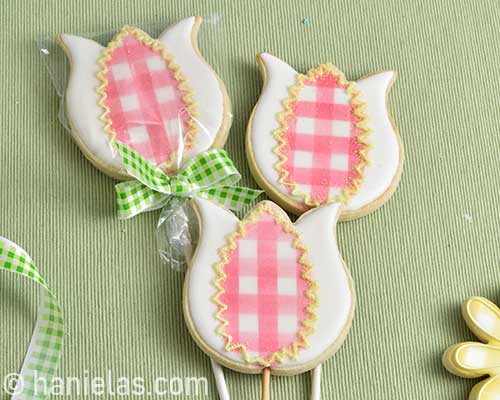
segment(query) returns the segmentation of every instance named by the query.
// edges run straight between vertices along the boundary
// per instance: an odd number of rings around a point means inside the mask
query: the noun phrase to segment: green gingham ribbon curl
[[[127,219],[143,212],[162,208],[171,196],[184,197],[190,198],[195,196],[211,200],[232,210],[238,211],[246,205],[250,204],[262,191],[234,185],[242,178],[233,163],[224,150],[214,149],[199,154],[185,163],[176,176],[169,176],[132,149],[120,142],[116,142],[116,146],[122,156],[124,167],[130,175],[137,179],[137,181],[129,181],[116,184],[117,202],[117,211],[120,219]]]
[[[24,250],[14,243],[0,236],[0,270],[13,272],[21,275],[39,284],[41,288],[37,319],[30,344],[15,388],[10,388],[13,400],[30,399],[44,400],[50,392],[52,381],[58,367],[62,351],[64,331],[64,323],[61,309],[54,295],[36,268],[30,257]]]

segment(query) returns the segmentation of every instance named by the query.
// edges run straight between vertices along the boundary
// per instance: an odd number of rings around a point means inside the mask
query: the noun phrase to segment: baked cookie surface
[[[373,74],[354,82],[349,82],[333,64],[323,64],[303,75],[275,56],[265,53],[257,55],[264,81],[262,92],[248,123],[247,134],[247,157],[254,177],[270,197],[290,212],[300,214],[313,207],[333,202],[340,202],[344,205],[341,219],[353,219],[367,214],[382,205],[391,195],[399,182],[403,161],[403,150],[398,132],[387,110],[386,100],[388,92],[395,78],[395,72],[389,71]]]
[[[174,24],[154,39],[138,28],[126,25],[105,47],[92,40],[68,34],[58,35],[58,41],[67,53],[71,66],[65,98],[66,111],[73,137],[83,152],[95,166],[107,174],[117,178],[126,178],[120,158],[116,156],[113,141],[118,140],[130,146],[145,158],[166,170],[179,165],[182,159],[189,158],[212,147],[222,147],[226,140],[231,120],[229,99],[224,85],[202,56],[197,47],[197,34],[201,21],[201,17],[189,17]]]
[[[261,202],[241,221],[231,212],[206,200],[192,200],[200,223],[200,237],[197,249],[186,276],[184,291],[184,314],[190,332],[197,343],[211,358],[229,368],[246,373],[261,373],[263,368],[269,368],[273,374],[282,375],[296,374],[313,369],[336,352],[346,337],[353,317],[355,300],[351,277],[338,251],[335,235],[335,226],[339,211],[339,204],[331,204],[311,210],[293,224],[282,209],[270,201]]]

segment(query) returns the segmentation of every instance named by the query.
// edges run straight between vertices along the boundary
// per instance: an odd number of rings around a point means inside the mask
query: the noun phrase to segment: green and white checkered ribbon
[[[0,236],[0,270],[10,271],[24,276],[40,285],[40,300],[37,319],[32,337],[12,398],[13,400],[30,399],[45,399],[50,390],[51,383],[58,367],[62,351],[64,328],[64,322],[62,316],[62,311],[54,295],[36,268],[28,254],[19,246]]]
[[[224,150],[214,149],[202,153],[187,161],[176,176],[169,176],[129,147],[116,141],[117,147],[122,156],[123,163],[128,173],[138,181],[129,181],[120,183],[116,185],[118,217],[122,219],[130,218],[142,212],[158,209],[163,207],[171,196],[182,197],[199,197],[211,200],[232,210],[239,211],[242,207],[251,203],[262,191],[234,185],[242,178],[240,174]]]

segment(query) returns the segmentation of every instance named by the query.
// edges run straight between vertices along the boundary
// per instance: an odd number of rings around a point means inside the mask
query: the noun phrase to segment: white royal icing
[[[298,367],[319,358],[337,340],[349,323],[354,300],[349,277],[338,250],[335,235],[335,227],[340,205],[335,203],[313,209],[305,214],[295,223],[295,227],[301,234],[303,243],[308,250],[308,259],[313,264],[312,277],[318,284],[319,306],[317,310],[318,319],[315,323],[315,332],[308,337],[309,347],[299,351],[297,360],[288,359],[272,368],[276,370]],[[245,364],[239,352],[225,352],[223,338],[215,332],[219,322],[214,318],[218,308],[211,300],[215,293],[213,282],[216,277],[214,266],[220,259],[219,251],[227,242],[227,235],[236,231],[239,221],[235,215],[223,208],[207,200],[195,199],[196,205],[199,212],[200,224],[200,237],[196,254],[191,264],[187,289],[187,298],[191,320],[196,331],[205,344],[223,359]]]
[[[400,161],[399,146],[397,138],[390,120],[386,104],[386,93],[394,77],[394,71],[386,71],[372,75],[357,82],[356,87],[363,95],[366,106],[366,112],[371,133],[368,139],[372,146],[368,154],[369,163],[365,168],[364,173],[365,177],[358,193],[352,196],[349,203],[344,209],[349,210],[356,210],[375,200],[387,191],[397,173]]]
[[[65,96],[67,115],[72,127],[73,132],[91,154],[107,168],[114,170],[120,170],[122,166],[121,160],[113,155],[107,136],[103,130],[103,124],[99,118],[102,112],[102,108],[98,105],[99,95],[96,90],[100,83],[97,77],[100,68],[97,63],[104,47],[95,41],[73,35],[63,34],[61,39],[71,56],[71,69]]]
[[[223,123],[224,113],[224,97],[217,77],[211,68],[196,52],[192,39],[192,31],[196,18],[191,17],[183,20],[168,29],[158,37],[158,41],[165,46],[168,52],[174,56],[175,61],[179,66],[193,92],[193,96],[199,115],[197,119],[198,129],[195,145],[187,153],[187,159],[210,148]]]
[[[73,35],[63,34],[61,40],[69,53],[71,58],[71,71],[65,96],[67,113],[73,129],[74,133],[96,160],[103,164],[104,168],[116,171],[123,170],[120,157],[116,157],[109,144],[107,136],[103,129],[103,124],[99,118],[102,113],[102,109],[98,104],[99,96],[96,90],[100,83],[97,77],[99,67],[97,63],[104,47],[94,41]],[[181,68],[182,73],[187,77],[188,84],[191,88],[199,115],[198,119],[199,125],[195,146],[188,151],[187,159],[209,148],[212,144],[222,126],[224,118],[224,94],[216,74],[197,52],[194,47],[192,31],[196,21],[196,17],[189,17],[177,23],[162,33],[158,39],[166,47],[168,52],[174,55],[175,61]]]
[[[388,190],[398,170],[400,157],[398,140],[390,120],[386,104],[386,93],[395,72],[387,71],[372,75],[357,82],[356,87],[361,93],[366,104],[366,112],[371,133],[368,139],[372,146],[368,155],[369,163],[365,170],[365,178],[358,193],[351,197],[349,204],[345,206],[344,210],[353,211],[365,206],[375,200]],[[297,201],[302,202],[301,198],[291,195],[286,187],[278,181],[280,177],[275,168],[278,157],[273,151],[277,144],[272,132],[281,127],[276,115],[283,110],[283,100],[289,97],[289,87],[296,83],[297,71],[283,61],[267,53],[262,53],[260,57],[265,69],[266,81],[250,122],[251,126],[250,137],[256,167],[263,178],[282,194]]]

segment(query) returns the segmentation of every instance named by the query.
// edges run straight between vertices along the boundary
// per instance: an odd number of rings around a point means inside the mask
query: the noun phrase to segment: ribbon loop
[[[196,196],[214,201],[230,209],[238,211],[244,206],[250,204],[262,191],[234,185],[242,178],[240,174],[233,163],[224,150],[214,149],[197,155],[188,161],[178,172],[177,176],[169,176],[132,149],[120,142],[115,143],[122,156],[124,166],[129,174],[138,180],[116,184],[117,200],[117,209],[119,218],[124,219],[130,218],[140,213],[162,208],[171,196],[190,198]]]

